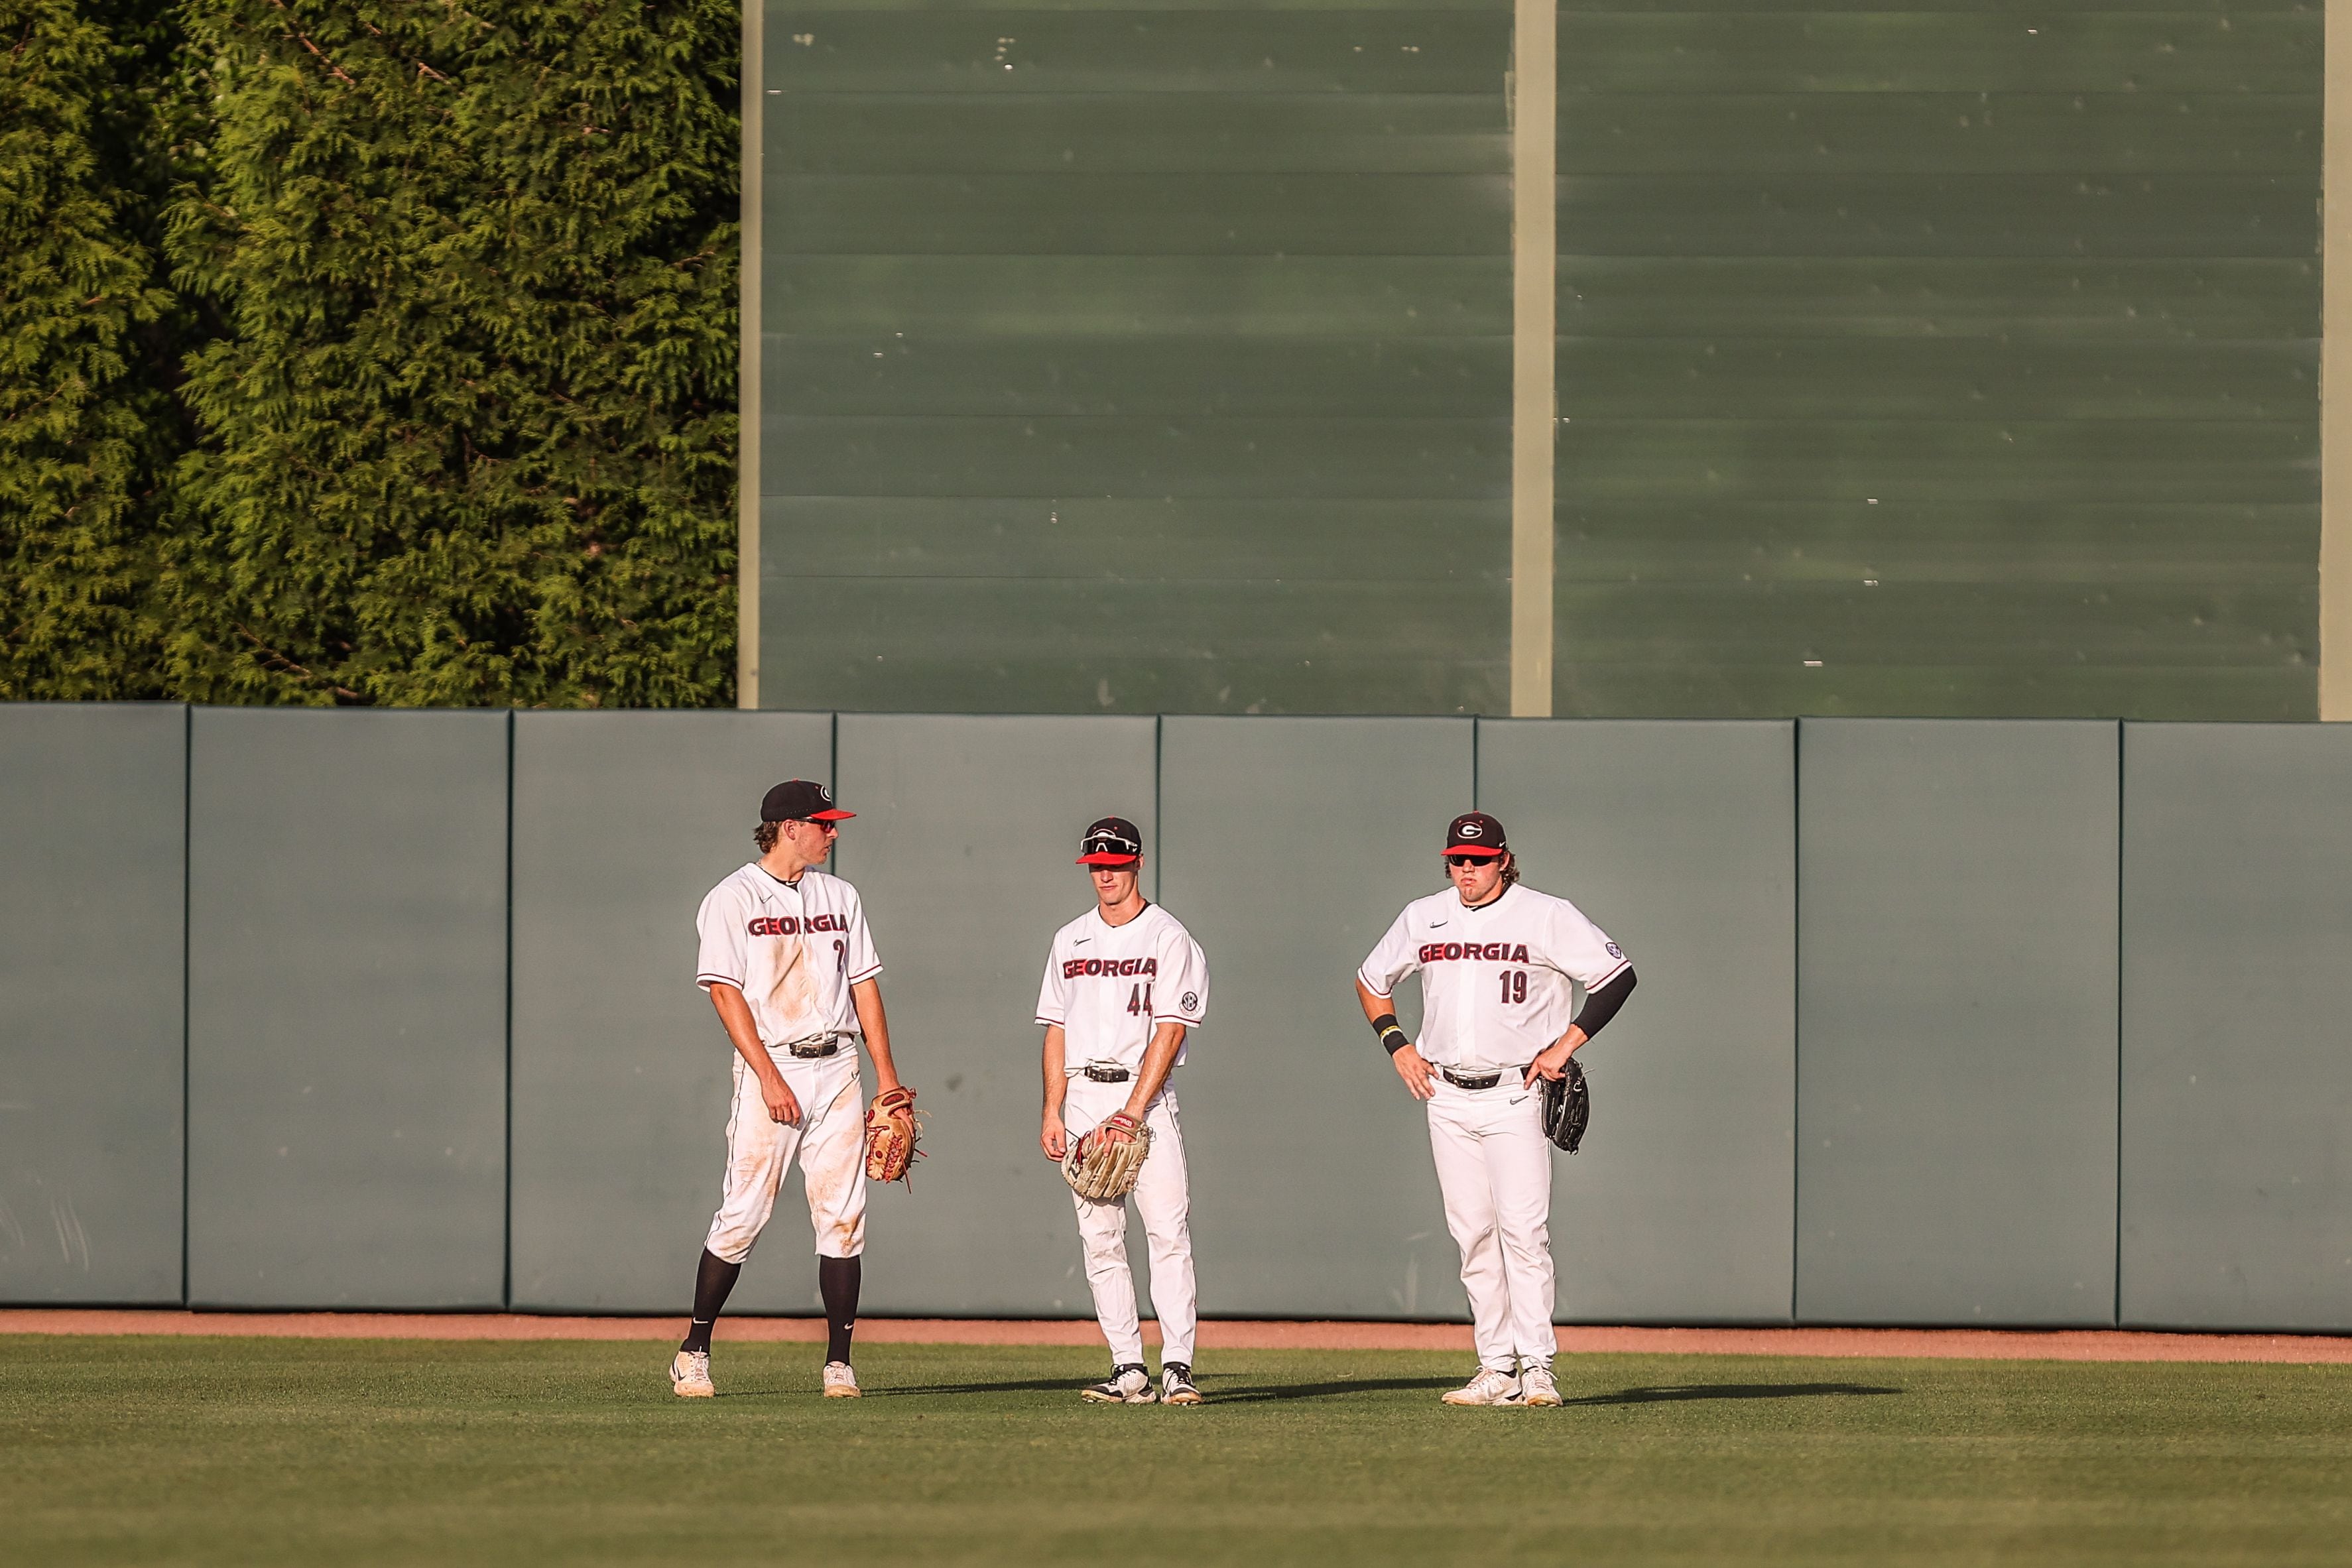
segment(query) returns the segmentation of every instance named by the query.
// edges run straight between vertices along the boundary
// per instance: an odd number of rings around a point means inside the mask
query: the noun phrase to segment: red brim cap
[[[1478,858],[1496,858],[1507,852],[1504,849],[1488,846],[1467,844],[1450,844],[1442,852],[1447,856],[1467,856]]]
[[[852,819],[856,813],[835,809],[814,813],[806,820],[825,822],[829,822]]]
[[[1075,863],[1092,866],[1123,866],[1134,864],[1140,858],[1135,855],[1117,854],[1106,852],[1097,852],[1079,857]]]

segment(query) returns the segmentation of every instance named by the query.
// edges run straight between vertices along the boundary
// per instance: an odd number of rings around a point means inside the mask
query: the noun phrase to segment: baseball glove
[[[919,1146],[919,1126],[913,1107],[915,1092],[902,1085],[877,1096],[867,1111],[865,1131],[866,1149],[865,1172],[867,1178],[879,1181],[909,1181],[912,1163],[924,1155]]]
[[[1134,1189],[1151,1146],[1150,1130],[1122,1112],[1083,1137],[1069,1141],[1061,1166],[1066,1179],[1075,1192],[1092,1200],[1120,1200]],[[1106,1130],[1116,1127],[1129,1134],[1126,1139],[1105,1138]]]
[[[1547,1136],[1556,1146],[1572,1155],[1577,1153],[1590,1119],[1590,1098],[1585,1074],[1572,1055],[1566,1063],[1564,1076],[1559,1080],[1542,1080],[1544,1129]]]

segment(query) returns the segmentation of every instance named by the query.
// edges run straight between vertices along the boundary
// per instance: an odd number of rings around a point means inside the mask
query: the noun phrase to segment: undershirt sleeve
[[[1613,1018],[1634,989],[1637,982],[1634,971],[1628,965],[1601,986],[1587,992],[1583,1006],[1572,1021],[1573,1026],[1582,1030],[1588,1039],[1595,1035]]]

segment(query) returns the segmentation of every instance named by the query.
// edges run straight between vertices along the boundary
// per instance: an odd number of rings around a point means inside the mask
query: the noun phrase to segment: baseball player
[[[1632,967],[1618,946],[1567,901],[1522,886],[1500,821],[1474,810],[1450,823],[1443,853],[1452,889],[1409,903],[1365,961],[1355,978],[1360,1002],[1411,1095],[1427,1104],[1430,1135],[1449,1230],[1459,1248],[1481,1368],[1466,1385],[1441,1396],[1450,1406],[1560,1405],[1553,1372],[1555,1276],[1548,1229],[1553,1163],[1536,1080],[1561,1078],[1569,1059],[1617,1012],[1636,984]],[[1390,1001],[1396,983],[1417,970],[1422,976],[1423,1022],[1418,1043],[1405,1036]],[[1571,1021],[1572,983],[1585,987],[1585,1001]]]
[[[826,1398],[859,1396],[849,1356],[859,1288],[865,1218],[865,1123],[857,1047],[862,1037],[883,1093],[898,1087],[877,977],[881,971],[857,893],[847,882],[815,870],[831,854],[840,823],[855,814],[837,809],[824,785],[794,779],[767,791],[754,842],[761,853],[715,886],[700,905],[698,984],[708,992],[736,1052],[722,1202],[713,1217],[697,1273],[692,1322],[670,1368],[674,1392],[684,1397],[711,1396],[709,1341],[714,1322],[768,1218],[786,1171],[796,1152],[803,1172],[829,1333],[823,1386]]]
[[[1150,1294],[1163,1333],[1161,1384],[1155,1393],[1145,1362],[1135,1291],[1126,1250],[1126,1200],[1098,1201],[1073,1193],[1090,1289],[1114,1364],[1109,1379],[1081,1390],[1084,1399],[1100,1403],[1199,1405],[1191,1368],[1198,1308],[1189,1233],[1189,1186],[1171,1071],[1184,1061],[1187,1034],[1206,1017],[1209,973],[1202,950],[1172,915],[1143,899],[1138,888],[1143,850],[1139,831],[1125,819],[1108,816],[1087,828],[1077,863],[1089,868],[1097,906],[1055,933],[1034,1017],[1044,1027],[1042,1149],[1060,1162],[1073,1142],[1099,1128],[1106,1138],[1128,1141],[1138,1124],[1150,1128],[1150,1143],[1132,1194],[1150,1246]]]

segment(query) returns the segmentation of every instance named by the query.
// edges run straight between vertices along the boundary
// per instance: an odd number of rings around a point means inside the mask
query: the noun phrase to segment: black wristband
[[[1373,1020],[1371,1025],[1385,1049],[1392,1056],[1412,1042],[1402,1029],[1394,1013],[1384,1013]]]

